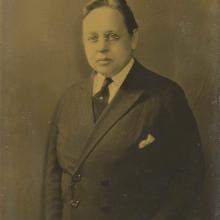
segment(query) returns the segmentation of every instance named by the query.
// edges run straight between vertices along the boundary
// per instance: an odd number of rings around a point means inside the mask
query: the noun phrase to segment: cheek
[[[88,46],[84,47],[84,48],[87,59],[91,62],[95,57],[96,51],[94,47],[90,46]]]
[[[130,56],[131,52],[131,51],[130,49],[123,46],[116,48],[115,49],[111,51],[118,60],[125,60]]]
[[[113,49],[110,51],[114,52],[114,54],[119,55],[117,56],[122,55],[123,55],[123,57],[129,56],[131,53],[131,42],[127,40],[120,42],[120,44],[118,44],[111,48]]]

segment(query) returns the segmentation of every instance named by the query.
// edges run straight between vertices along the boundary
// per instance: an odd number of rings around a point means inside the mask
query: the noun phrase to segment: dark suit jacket
[[[116,96],[108,106],[96,123],[94,123],[91,99],[91,84],[89,80],[71,87],[61,99],[52,127],[48,146],[44,195],[45,215],[47,220],[154,220],[179,220],[188,218],[190,208],[194,205],[196,197],[202,183],[203,173],[203,160],[200,140],[196,123],[182,90],[177,84],[144,68],[140,63],[136,62]],[[147,139],[148,135],[152,137],[153,143],[146,144],[143,148],[139,148],[140,142]]]

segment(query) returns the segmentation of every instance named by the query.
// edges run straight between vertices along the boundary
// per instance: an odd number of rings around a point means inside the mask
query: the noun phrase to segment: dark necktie
[[[112,83],[112,79],[107,77],[104,81],[102,87],[99,92],[98,92],[94,95],[92,99],[93,101],[93,109],[95,121],[96,121],[103,111],[107,105],[108,104],[109,96],[109,90],[108,86]]]

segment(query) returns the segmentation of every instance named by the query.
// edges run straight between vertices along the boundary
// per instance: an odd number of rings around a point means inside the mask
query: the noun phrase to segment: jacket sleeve
[[[58,162],[57,157],[57,152],[56,147],[57,137],[58,131],[57,126],[59,115],[59,108],[57,108],[57,111],[53,120],[51,124],[48,140],[46,155],[45,165],[44,176],[43,199],[43,206],[44,220],[61,220],[62,212],[61,191],[61,169]]]
[[[193,207],[195,204],[202,187],[204,176],[204,163],[202,151],[200,138],[195,119],[189,107],[183,91],[177,85],[171,90],[168,89],[169,93],[164,92],[165,98],[162,121],[159,122],[162,124],[161,133],[167,143],[172,145],[175,153],[178,160],[178,165],[176,168],[176,174],[166,194],[164,205],[153,219],[154,220],[185,220],[192,219]]]

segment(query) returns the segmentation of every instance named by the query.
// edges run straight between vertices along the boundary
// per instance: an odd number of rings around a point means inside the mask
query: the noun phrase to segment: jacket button
[[[76,173],[73,177],[73,181],[75,182],[79,182],[81,179],[81,174],[80,173]]]
[[[80,203],[80,201],[78,200],[73,201],[75,200],[71,200],[71,202],[70,202],[72,207],[77,208],[78,208],[78,207]]]

